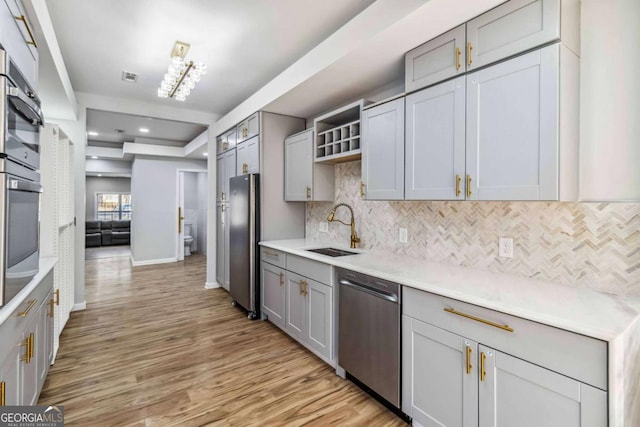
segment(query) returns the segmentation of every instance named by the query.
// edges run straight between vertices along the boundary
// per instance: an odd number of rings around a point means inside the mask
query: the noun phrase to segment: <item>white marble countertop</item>
[[[640,318],[640,300],[628,299],[588,289],[571,287],[505,273],[494,273],[476,269],[442,264],[385,253],[368,252],[360,249],[352,250],[345,246],[302,239],[265,241],[260,245],[395,282],[400,284],[495,310],[609,342],[620,336]],[[311,249],[328,246],[360,252],[360,254],[335,258],[306,251]]]
[[[38,285],[42,280],[51,270],[55,265],[57,263],[58,259],[54,257],[42,257],[39,261],[39,271],[37,275],[13,298],[4,306],[0,308],[0,324],[4,322],[14,311],[17,308],[23,303],[25,299]]]

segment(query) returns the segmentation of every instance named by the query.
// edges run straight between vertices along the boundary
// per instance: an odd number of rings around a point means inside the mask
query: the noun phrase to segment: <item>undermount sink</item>
[[[330,248],[327,248],[307,249],[307,251],[316,253],[333,257],[338,257],[358,254],[357,252],[353,252],[329,247]]]

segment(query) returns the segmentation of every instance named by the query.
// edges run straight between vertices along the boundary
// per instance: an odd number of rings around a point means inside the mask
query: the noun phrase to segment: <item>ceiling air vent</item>
[[[115,129],[115,132],[119,134],[123,134],[127,131],[123,129]]]
[[[138,74],[136,73],[131,72],[127,71],[123,71],[122,74],[122,79],[123,81],[135,83],[136,82],[138,78]]]

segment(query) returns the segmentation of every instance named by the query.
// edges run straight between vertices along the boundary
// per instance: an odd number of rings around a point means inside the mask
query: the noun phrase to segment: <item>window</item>
[[[98,193],[96,198],[97,200],[96,220],[130,220],[132,211],[131,208],[131,194],[111,193]]]

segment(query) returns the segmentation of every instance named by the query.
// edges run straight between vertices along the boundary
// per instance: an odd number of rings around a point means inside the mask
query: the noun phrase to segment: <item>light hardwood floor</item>
[[[248,320],[244,314],[232,306],[230,297],[223,289],[205,290],[205,258],[195,254],[184,262],[132,268],[128,258],[111,258],[88,260],[86,266],[86,289],[87,311],[73,313],[62,335],[56,363],[52,366],[40,398],[40,405],[58,404],[64,406],[66,426],[183,426],[318,425],[397,426],[406,424],[350,382],[340,379],[332,369],[268,322]]]

